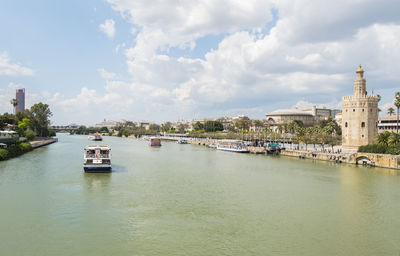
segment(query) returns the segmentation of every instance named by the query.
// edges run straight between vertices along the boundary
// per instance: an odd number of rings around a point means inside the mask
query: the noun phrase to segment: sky
[[[381,95],[381,116],[392,105],[394,93],[400,90],[400,75],[398,63],[400,59],[400,0],[245,0],[152,0],[74,0],[64,1],[44,0],[28,1],[0,1],[0,113],[13,111],[10,102],[17,88],[26,88],[26,107],[39,102],[48,103],[53,114],[51,120],[53,125],[66,125],[72,123],[92,125],[103,120],[146,120],[158,123],[169,121],[211,118],[244,114],[254,119],[264,119],[266,113],[280,108],[322,106],[341,109],[341,96],[352,94],[356,68],[361,64],[365,70],[368,92]]]

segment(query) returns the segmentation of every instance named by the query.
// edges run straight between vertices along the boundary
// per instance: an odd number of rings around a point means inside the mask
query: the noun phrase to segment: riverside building
[[[307,127],[313,126],[319,122],[319,121],[327,119],[329,117],[334,117],[340,111],[336,109],[320,108],[313,106],[312,108],[308,109],[290,108],[292,109],[279,109],[272,112],[266,114],[266,122],[273,131],[277,130],[279,125],[286,125],[294,121],[300,121]]]
[[[356,73],[357,75],[354,81],[354,94],[351,96],[344,96],[342,99],[342,148],[346,150],[357,150],[359,146],[370,144],[374,144],[374,139],[377,134],[378,112],[378,103],[379,99],[377,95],[367,95],[366,86],[366,79],[363,77],[364,71],[360,65]]]
[[[397,117],[398,116],[394,115],[392,116],[391,116],[379,118],[378,125],[378,133],[381,133],[386,131],[393,132],[397,132]],[[400,120],[399,122],[399,131],[400,129]]]

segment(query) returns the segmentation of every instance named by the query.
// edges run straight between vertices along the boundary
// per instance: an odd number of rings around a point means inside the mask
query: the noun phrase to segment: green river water
[[[146,141],[105,136],[102,144],[110,145],[112,149],[113,172],[109,174],[85,174],[82,167],[84,146],[90,144],[86,136],[58,134],[59,142],[33,151],[15,159],[0,162],[0,255],[222,255],[400,255],[400,176],[398,171],[279,157],[222,152],[200,146],[182,145],[171,142],[164,142],[161,148],[150,148]]]

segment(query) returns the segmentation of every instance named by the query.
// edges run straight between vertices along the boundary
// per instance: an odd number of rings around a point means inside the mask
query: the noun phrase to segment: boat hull
[[[233,149],[227,148],[217,148],[217,150],[229,152],[238,153],[249,153],[250,151],[246,149],[235,149],[231,148]]]
[[[112,168],[111,165],[84,165],[84,171],[87,172],[111,172]]]

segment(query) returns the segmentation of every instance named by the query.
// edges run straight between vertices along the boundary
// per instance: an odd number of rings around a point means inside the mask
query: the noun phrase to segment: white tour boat
[[[102,141],[102,137],[101,134],[97,133],[93,134],[90,134],[88,135],[88,139],[94,141]]]
[[[228,140],[226,141],[219,141],[217,145],[217,150],[233,152],[238,153],[249,153],[248,147],[242,142],[240,141],[232,140]]]
[[[84,162],[83,166],[85,172],[110,172],[111,170],[111,149],[109,146],[101,145],[93,145],[85,147],[84,151]]]

